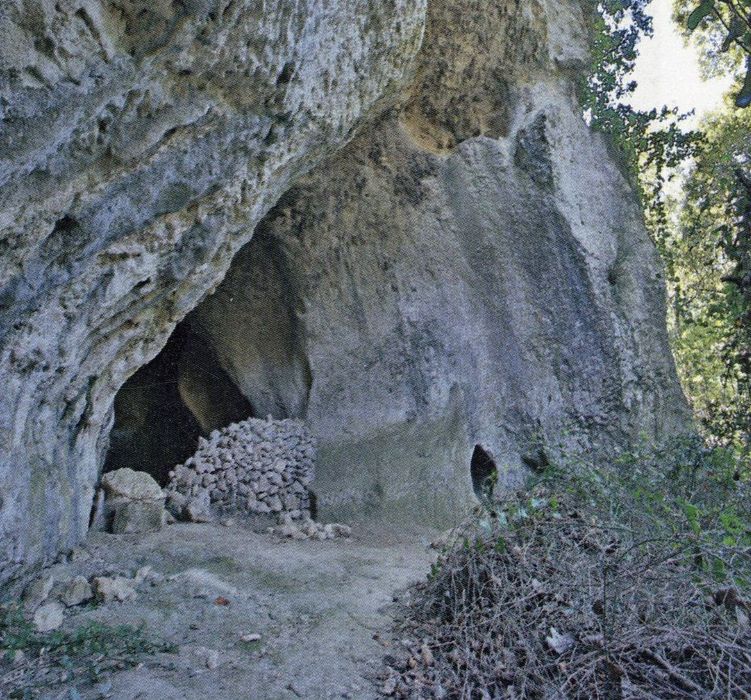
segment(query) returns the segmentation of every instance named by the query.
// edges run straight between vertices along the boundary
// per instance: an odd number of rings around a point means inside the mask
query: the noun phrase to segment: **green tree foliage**
[[[675,0],[675,14],[680,26],[686,27],[702,50],[705,66],[710,74],[726,71],[737,73],[740,85],[736,94],[735,103],[737,107],[744,108],[751,105],[751,0]]]
[[[581,97],[585,115],[593,129],[609,134],[620,153],[626,172],[641,195],[647,215],[656,231],[661,235],[667,224],[664,193],[666,180],[670,178],[676,167],[695,153],[700,137],[699,133],[681,128],[686,116],[666,107],[645,111],[635,109],[626,101],[637,85],[629,77],[638,56],[638,44],[642,37],[652,35],[651,18],[647,11],[650,0],[605,0],[598,3],[590,2],[592,39],[591,70],[582,84]]]
[[[751,113],[747,110],[728,109],[704,122],[705,141],[689,171],[682,200],[676,204],[676,213],[663,249],[667,264],[672,306],[671,320],[674,350],[684,386],[707,433],[717,441],[749,447],[751,432]]]
[[[699,48],[707,76],[729,73],[736,77],[735,108],[729,104],[703,124],[704,142],[692,162],[683,197],[676,208],[672,231],[667,232],[662,248],[669,270],[669,283],[673,307],[673,345],[684,386],[708,435],[717,441],[742,447],[747,454],[751,448],[751,117],[743,109],[751,105],[751,0],[674,0],[674,17]]]
[[[635,110],[626,102],[635,85],[629,77],[637,59],[639,39],[652,33],[647,0],[608,0],[592,4],[593,53],[591,73],[582,91],[585,116],[595,129],[609,133],[624,158],[626,169],[641,195],[649,228],[666,265],[670,298],[673,347],[683,384],[706,434],[713,442],[751,449],[751,163],[751,113],[729,106],[719,115],[705,122],[700,131],[685,131],[682,116],[666,108],[646,112]],[[741,69],[751,53],[751,0],[675,0],[675,18],[701,49],[705,69],[710,76],[730,72],[737,75],[736,105],[744,106],[751,101],[751,77]],[[667,201],[665,182],[687,166],[688,172],[684,193],[677,202]]]

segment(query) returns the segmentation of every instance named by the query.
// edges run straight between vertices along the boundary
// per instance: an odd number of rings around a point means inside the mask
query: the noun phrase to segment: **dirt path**
[[[146,624],[148,631],[180,646],[180,653],[156,655],[141,667],[116,673],[97,689],[77,688],[82,697],[154,700],[200,699],[369,698],[376,696],[373,680],[386,649],[372,636],[389,628],[388,606],[397,592],[426,575],[434,555],[427,546],[435,531],[404,533],[355,525],[353,538],[328,541],[289,541],[238,526],[177,524],[152,535],[136,537],[96,534],[73,562],[55,567],[59,576],[116,574],[132,576],[139,567],[150,566],[165,578],[150,584],[140,584],[137,600],[80,609],[66,618],[66,626],[74,627],[91,618],[109,624]],[[241,641],[243,634],[261,634],[260,642]],[[229,601],[229,605],[216,604],[219,597]]]

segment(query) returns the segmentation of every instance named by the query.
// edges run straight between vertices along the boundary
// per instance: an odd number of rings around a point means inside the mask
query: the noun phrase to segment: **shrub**
[[[746,480],[726,452],[705,450],[697,441],[680,441],[667,449],[625,455],[603,469],[576,459],[552,467],[524,493],[515,494],[482,511],[456,532],[455,542],[440,558],[427,580],[415,588],[397,631],[399,638],[409,640],[403,654],[391,658],[386,690],[400,697],[493,698],[742,698],[751,696],[751,605],[747,597],[751,580],[751,521]]]
[[[12,605],[0,609],[0,649],[5,651],[5,658],[0,661],[0,697],[15,698],[37,697],[45,688],[58,688],[64,683],[95,682],[110,671],[133,666],[154,653],[176,651],[174,646],[150,640],[143,627],[124,625],[111,626],[95,622],[89,622],[71,631],[57,631],[50,633],[39,633],[25,617],[21,608]],[[23,662],[14,661],[17,652],[23,652]],[[75,687],[70,694],[71,698],[76,695]]]

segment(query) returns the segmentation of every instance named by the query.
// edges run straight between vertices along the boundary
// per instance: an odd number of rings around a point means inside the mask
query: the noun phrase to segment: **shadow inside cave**
[[[117,393],[114,404],[115,417],[103,470],[107,472],[124,467],[149,472],[162,486],[168,482],[170,470],[196,452],[199,437],[206,437],[214,430],[248,418],[299,418],[304,416],[311,384],[311,378],[305,347],[304,328],[299,318],[300,303],[284,247],[260,225],[254,238],[237,254],[223,283],[179,324],[158,356],[136,372]]]
[[[163,486],[169,481],[168,473],[175,465],[184,461],[196,451],[199,437],[208,435],[213,429],[253,416],[252,406],[229,378],[206,343],[191,330],[189,322],[183,322],[176,329],[159,355],[135,373],[122,387],[115,398],[115,419],[103,471],[106,472],[125,467],[148,472]]]
[[[476,445],[473,451],[470,464],[470,473],[474,492],[478,499],[485,501],[492,498],[494,488],[497,477],[497,466],[494,459],[491,456],[482,446]]]

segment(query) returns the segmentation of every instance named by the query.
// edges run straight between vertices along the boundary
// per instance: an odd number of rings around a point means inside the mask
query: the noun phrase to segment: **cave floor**
[[[82,698],[107,697],[132,700],[275,698],[368,698],[377,696],[377,676],[387,651],[393,599],[412,583],[425,577],[436,554],[428,545],[438,531],[426,529],[406,531],[366,522],[354,525],[351,539],[291,541],[255,531],[241,524],[226,527],[216,524],[176,524],[146,536],[94,534],[73,561],[55,567],[60,576],[118,574],[132,577],[139,567],[149,566],[164,579],[139,586],[137,600],[82,607],[66,617],[66,627],[72,629],[91,619],[110,624],[144,625],[150,635],[179,646],[178,653],[157,653],[141,666],[116,672],[97,688],[75,687]],[[242,635],[260,634],[259,642],[242,641]]]

